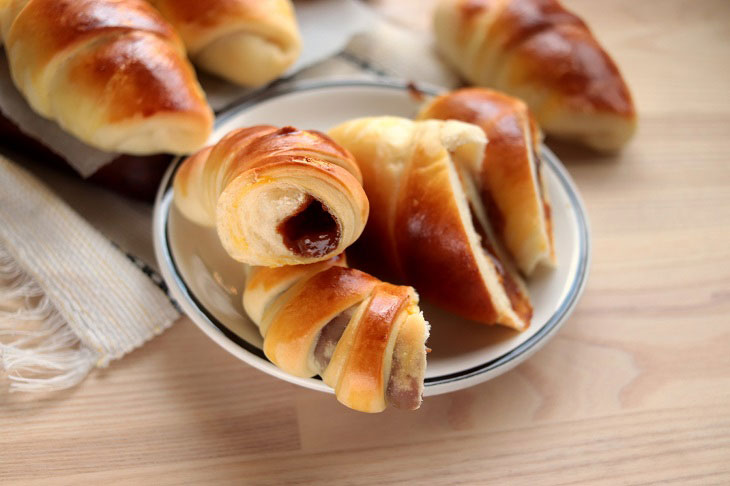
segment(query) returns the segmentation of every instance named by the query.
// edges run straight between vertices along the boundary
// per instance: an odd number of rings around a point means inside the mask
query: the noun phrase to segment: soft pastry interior
[[[244,86],[261,86],[280,76],[297,58],[301,49],[301,41],[292,3],[288,0],[150,0],[181,34],[193,63],[207,71]]]
[[[494,231],[524,275],[530,275],[538,265],[554,266],[556,260],[553,239],[551,207],[543,175],[544,166],[540,146],[541,136],[536,124],[525,103],[508,95],[484,88],[466,88],[439,96],[425,104],[418,115],[419,119],[453,119],[475,124],[483,130],[489,140],[485,152],[485,157],[480,176],[480,196]]]
[[[563,7],[558,0],[440,0],[434,15],[434,29],[438,48],[447,60],[472,84],[491,87],[518,97],[527,102],[543,129],[549,134],[579,141],[597,150],[610,151],[619,149],[631,139],[636,129],[636,113],[629,89],[614,61],[599,43],[583,20]]]
[[[348,267],[343,255],[333,259],[312,264],[274,268],[250,267],[243,299],[244,308],[264,337],[264,353],[275,365],[284,371],[300,377],[321,376],[325,383],[334,388],[338,401],[351,408],[365,412],[380,412],[388,406],[405,409],[415,409],[420,406],[426,367],[426,341],[430,330],[418,306],[418,296],[411,287],[387,284],[363,272]]]
[[[253,265],[274,266],[309,263],[324,260],[340,253],[360,236],[368,217],[369,204],[360,182],[361,174],[352,156],[324,134],[314,131],[304,131],[289,127],[256,126],[232,131],[216,144],[192,155],[182,164],[175,176],[174,185],[175,205],[186,217],[201,225],[215,226],[223,246],[233,259]]]
[[[479,194],[486,141],[485,133],[477,126],[457,121],[428,120],[418,121],[386,116],[351,120],[329,130],[333,139],[353,153],[362,171],[364,184],[372,209],[371,216],[358,249],[366,251],[370,262],[378,264],[376,271],[412,285],[426,298],[459,315],[486,324],[496,323],[520,330],[528,326],[533,311],[524,283],[497,239]]]

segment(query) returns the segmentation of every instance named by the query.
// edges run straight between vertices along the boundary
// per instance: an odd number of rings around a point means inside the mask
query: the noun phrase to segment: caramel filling
[[[503,287],[513,309],[523,320],[528,321],[532,314],[532,309],[527,296],[523,294],[513,276],[505,269],[489,239],[488,235],[485,229],[476,217],[472,207],[471,210],[473,226],[481,238],[481,245],[486,256],[493,263]]]
[[[341,338],[355,310],[355,307],[351,307],[338,315],[328,322],[322,329],[314,351],[314,359],[320,375],[327,367],[334,353],[337,344]]]
[[[277,226],[277,230],[281,236],[286,247],[296,255],[306,257],[322,257],[333,251],[339,244],[341,230],[337,222],[333,216],[320,201],[309,195],[299,208],[291,215],[285,219]]]
[[[419,407],[421,400],[420,383],[416,377],[409,374],[407,369],[400,361],[399,356],[401,352],[397,341],[392,358],[391,370],[385,395],[388,403],[397,408],[413,410]],[[323,374],[329,364],[337,345],[356,310],[357,305],[342,312],[329,321],[322,329],[314,349],[314,361],[318,373]]]
[[[500,210],[492,196],[491,192],[486,188],[482,190],[482,200],[491,226],[496,234],[496,236],[504,241],[504,234],[506,222],[502,211]],[[480,235],[483,228],[479,228]]]
[[[398,349],[395,349],[392,359],[390,378],[387,385],[386,396],[389,404],[399,409],[414,410],[420,406],[421,401],[420,382],[416,377],[409,374],[407,369],[400,362]]]
[[[542,176],[542,165],[543,163],[539,153],[535,147],[533,147],[533,158],[535,162],[534,171],[535,169],[539,196],[543,207],[547,232],[550,239],[551,249],[551,253],[554,245],[553,229],[552,224],[552,214],[551,207],[545,195],[545,188]]]

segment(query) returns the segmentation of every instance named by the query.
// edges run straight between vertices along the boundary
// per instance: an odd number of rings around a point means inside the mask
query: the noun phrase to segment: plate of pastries
[[[161,270],[180,306],[207,335],[240,359],[272,375],[312,389],[333,393],[342,405],[364,412],[379,412],[389,407],[417,410],[425,397],[473,386],[511,369],[541,347],[570,315],[586,283],[590,259],[590,237],[585,207],[566,169],[543,142],[544,136],[565,139],[605,153],[620,150],[636,130],[636,114],[629,90],[616,65],[583,21],[554,0],[442,0],[435,9],[433,27],[437,47],[444,59],[463,77],[468,87],[448,92],[414,81],[325,81],[284,85],[251,98],[218,117],[205,147],[173,162],[158,192],[153,235]]]
[[[161,183],[155,204],[153,237],[160,270],[176,302],[207,335],[240,359],[274,376],[313,389],[333,393],[344,406],[371,414],[390,407],[415,410],[425,397],[476,385],[512,368],[535,352],[567,319],[585,286],[590,261],[590,238],[585,208],[567,171],[543,142],[543,136],[565,139],[605,153],[620,150],[635,134],[637,119],[632,97],[619,69],[583,20],[554,0],[439,0],[433,14],[434,43],[442,58],[463,78],[466,87],[449,92],[414,81],[323,81],[266,88],[215,117],[193,67],[241,86],[262,87],[287,71],[301,54],[301,39],[291,0],[0,0],[0,34],[10,76],[23,104],[90,148],[140,157],[150,165],[155,153],[177,154]]]
[[[511,369],[542,346],[569,317],[586,283],[590,259],[590,236],[585,207],[566,169],[543,142],[544,136],[566,139],[600,151],[618,151],[636,131],[636,116],[631,95],[616,65],[582,20],[553,0],[443,0],[434,11],[434,32],[438,50],[470,86],[448,92],[418,82],[337,80],[281,85],[250,98],[219,116],[204,147],[174,161],[161,184],[155,205],[154,244],[161,271],[177,303],[208,336],[240,359],[273,376],[312,389],[333,393],[342,405],[371,414],[392,407],[415,411],[426,397],[472,386]]]
[[[491,90],[471,88],[433,97],[398,82],[339,82],[297,85],[257,98],[220,117],[210,146],[173,164],[161,187],[155,211],[154,236],[161,271],[179,305],[210,337],[241,359],[275,376],[318,390],[334,391],[341,403],[358,410],[377,412],[389,405],[410,409],[419,407],[421,396],[446,392],[479,383],[509,369],[535,351],[570,313],[585,283],[589,260],[589,237],[586,215],[575,187],[557,159],[541,143],[536,124],[521,101]],[[456,120],[464,109],[478,124]],[[498,111],[499,124],[489,122]]]

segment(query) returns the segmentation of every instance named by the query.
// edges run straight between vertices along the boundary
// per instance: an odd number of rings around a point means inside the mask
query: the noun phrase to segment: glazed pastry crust
[[[372,207],[371,216],[359,247],[364,248],[375,271],[412,285],[425,297],[460,316],[487,324],[497,323],[520,330],[528,326],[532,311],[524,284],[490,232],[486,213],[478,196],[486,139],[483,131],[477,126],[457,121],[426,120],[417,122],[397,117],[375,117],[349,121],[331,129],[329,135],[354,154],[363,173],[364,185]]]
[[[369,204],[360,182],[361,174],[352,156],[324,134],[314,131],[303,131],[290,127],[255,126],[232,131],[215,145],[201,150],[184,161],[177,173],[174,182],[175,204],[182,214],[200,225],[215,226],[223,246],[232,258],[251,265],[276,266],[309,263],[325,260],[340,253],[360,236],[368,217]],[[323,235],[316,221],[303,220],[299,225],[322,239],[314,241],[306,235],[294,241],[294,247],[287,238],[286,223],[301,214],[318,207],[322,208],[314,215],[330,223]]]
[[[584,21],[562,6],[557,0],[441,0],[434,14],[434,28],[439,49],[470,83],[495,88],[525,100],[546,133],[578,140],[597,150],[613,151],[621,147],[634,135],[636,127],[636,113],[630,92],[615,63],[598,42]]]
[[[334,390],[338,400],[348,407],[365,412],[379,412],[390,406],[415,410],[420,406],[426,365],[426,342],[429,328],[418,307],[418,296],[411,287],[389,285],[361,271],[347,267],[343,256],[324,262],[280,268],[251,267],[243,299],[244,308],[264,337],[264,353],[277,367],[296,376],[309,377],[319,374]],[[344,316],[344,331],[335,339],[326,337],[325,328]],[[323,366],[320,356],[315,355],[320,339],[329,339],[330,351]]]
[[[518,99],[486,88],[466,88],[442,95],[428,102],[419,113],[418,119],[453,119],[475,124],[483,129],[489,141],[485,153],[485,159],[481,175],[482,199],[493,227],[523,274],[530,275],[539,264],[554,265],[555,261],[550,201],[546,190],[542,187],[544,180],[540,149],[541,136],[534,120],[525,103]]]
[[[291,0],[150,0],[171,23],[180,34],[194,63],[207,71],[244,86],[261,86],[280,76],[297,58],[301,49],[301,42]]]
[[[213,116],[186,56],[182,42],[172,28],[155,9],[142,0],[6,0],[0,8],[0,20],[12,79],[35,112],[59,123],[64,129],[91,146],[104,150],[142,155],[164,152],[183,154],[201,148],[211,132]]]

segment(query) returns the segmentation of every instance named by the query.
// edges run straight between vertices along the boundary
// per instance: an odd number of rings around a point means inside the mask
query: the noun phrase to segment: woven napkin
[[[171,325],[178,313],[161,288],[103,236],[30,173],[0,155],[0,286],[0,361],[8,376],[13,390],[46,390],[67,388],[76,384],[95,366],[103,366],[136,348]]]
[[[164,285],[156,273],[141,260],[151,263],[151,207],[144,207],[43,168],[42,179],[63,195],[61,199],[27,171],[0,157],[0,368],[4,368],[11,383],[10,390],[43,391],[70,387],[82,380],[96,366],[104,366],[139,346],[169,326],[179,315],[162,289]],[[377,19],[369,31],[355,36],[343,51],[282,81],[278,85],[310,79],[394,77],[448,87],[458,86],[458,78],[443,65],[432,49],[431,38]],[[130,258],[107,238],[142,258]]]

